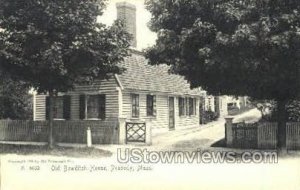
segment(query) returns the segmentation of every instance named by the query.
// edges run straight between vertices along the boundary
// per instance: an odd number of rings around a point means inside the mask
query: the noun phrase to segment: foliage
[[[0,84],[0,119],[20,119],[18,120],[32,119],[32,98],[28,93],[29,89],[27,85],[23,82],[15,81],[13,80],[8,76],[0,72],[0,79],[1,77]]]
[[[39,92],[44,92],[53,91],[57,92],[66,91],[73,88],[74,84],[85,81],[90,82],[96,79],[102,79],[106,78],[113,73],[118,73],[121,71],[117,64],[124,56],[128,55],[129,39],[130,38],[123,28],[121,22],[117,21],[110,27],[104,25],[96,22],[98,16],[102,15],[106,0],[30,0],[26,1],[20,0],[2,0],[1,3],[0,32],[2,47],[0,52],[0,56],[4,57],[6,61],[2,62],[3,68],[14,76],[27,82]]]
[[[262,118],[267,117],[269,116],[272,111],[276,106],[276,102],[271,100],[261,100],[250,98],[250,101],[252,106],[257,108],[261,113]]]
[[[278,147],[280,151],[286,153],[286,105],[288,101],[298,99],[300,91],[300,1],[295,0],[180,0],[146,0],[147,8],[152,14],[150,25],[152,30],[159,33],[155,46],[147,50],[147,56],[152,64],[166,63],[172,67],[171,71],[185,76],[191,83],[193,88],[200,86],[205,90],[214,95],[225,94],[223,95],[246,96],[258,99],[276,100],[278,107]]]
[[[294,100],[289,102],[288,102],[286,106],[286,110],[287,112],[286,116],[286,120],[290,122],[300,122],[300,101],[298,100]],[[268,108],[270,111],[265,113],[262,118],[262,120],[269,121],[277,121],[278,116],[278,112],[277,108],[276,103],[273,102]]]
[[[218,113],[211,111],[205,111],[200,114],[201,120],[201,124],[205,124],[211,122],[211,121],[215,121],[219,118]]]
[[[120,73],[123,70],[117,65],[128,53],[130,35],[125,30],[121,21],[117,21],[110,27],[97,22],[97,17],[102,15],[105,7],[105,0],[1,0],[0,3],[0,53],[1,65],[4,70],[19,80],[26,82],[40,93],[48,93],[50,97],[49,100],[49,147],[54,147],[53,130],[53,107],[55,99],[53,97],[59,92],[65,92],[72,89],[76,84],[86,82],[92,83],[96,79],[105,79],[116,73]]]
[[[299,72],[300,68],[299,55],[300,43],[300,1],[264,0],[200,0],[167,0],[163,1],[153,0],[147,0],[147,8],[153,15],[150,23],[151,29],[159,34],[155,46],[147,50],[147,56],[153,64],[165,63],[172,66],[172,71],[183,75],[191,82],[194,87],[200,86],[209,92],[215,94],[237,95],[242,96],[247,95],[255,98],[277,100],[295,99],[299,94],[300,86]]]
[[[294,101],[290,101],[287,105],[287,116],[288,116],[287,120],[290,121],[296,122],[300,122],[300,101],[296,100],[292,100]]]

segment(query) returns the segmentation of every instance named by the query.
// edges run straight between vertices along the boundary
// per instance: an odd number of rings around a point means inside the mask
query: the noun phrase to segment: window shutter
[[[46,96],[45,109],[45,116],[46,120],[49,120],[50,107],[50,103],[49,96]]]
[[[182,116],[186,114],[186,105],[185,98],[180,97],[178,98],[179,112],[179,116]]]
[[[140,113],[139,106],[139,95],[137,93],[136,97],[137,101],[136,99],[137,105],[136,104],[137,111],[137,117],[139,117],[139,111]]]
[[[98,95],[99,107],[99,118],[101,119],[105,119],[106,115],[106,96],[102,94],[100,95]]]
[[[132,117],[133,117],[137,116],[135,114],[135,104],[136,106],[135,98],[134,94],[131,94],[131,109],[132,115],[131,113]]]
[[[183,106],[183,114],[185,117],[186,113],[186,99],[184,98],[182,98]]]
[[[156,106],[156,97],[154,94],[153,99],[153,116],[156,117],[156,111],[157,113]]]
[[[194,98],[190,98],[188,99],[189,105],[189,113],[190,117],[192,115],[194,115]]]
[[[81,118],[82,120],[86,118],[85,116],[86,104],[86,96],[84,95],[80,95],[79,100],[79,110],[80,108],[79,113],[80,120]]]
[[[65,120],[69,120],[70,119],[71,105],[71,97],[70,95],[66,95],[64,96],[63,97],[63,117]]]
[[[131,94],[131,103],[132,117],[134,118],[138,118],[139,116],[139,95],[137,94]]]
[[[186,99],[184,98],[182,98],[183,106],[183,115],[186,115]]]
[[[197,115],[197,100],[198,99],[194,98],[194,115]]]

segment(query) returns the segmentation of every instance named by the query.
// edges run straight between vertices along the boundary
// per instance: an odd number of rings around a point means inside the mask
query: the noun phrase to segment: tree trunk
[[[53,149],[54,147],[53,129],[53,118],[54,102],[54,95],[53,91],[49,91],[49,124],[48,141],[48,145],[50,149]]]
[[[277,145],[278,153],[283,155],[287,153],[286,135],[286,107],[287,101],[285,100],[279,100],[277,101],[278,119],[278,123],[277,140]]]

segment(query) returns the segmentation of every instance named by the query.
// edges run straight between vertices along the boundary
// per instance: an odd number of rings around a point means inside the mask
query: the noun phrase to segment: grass
[[[85,148],[73,147],[65,147],[57,146],[53,149],[49,149],[48,146],[27,145],[18,145],[4,144],[0,144],[0,155],[3,154],[7,154],[28,155],[33,155],[31,154],[39,155],[58,156],[77,157],[75,158],[82,157],[98,157],[96,158],[103,157],[109,157],[113,154],[109,151],[100,149],[83,147]]]

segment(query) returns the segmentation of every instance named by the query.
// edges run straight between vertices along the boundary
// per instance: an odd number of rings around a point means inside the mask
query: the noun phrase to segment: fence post
[[[225,120],[226,121],[225,126],[225,135],[226,143],[227,147],[231,147],[233,142],[233,132],[232,127],[233,121],[233,117],[226,117]]]
[[[125,130],[126,126],[126,118],[119,118],[119,144],[126,144],[126,128]]]
[[[87,147],[91,147],[92,145],[92,143],[91,130],[89,126],[87,129]]]

